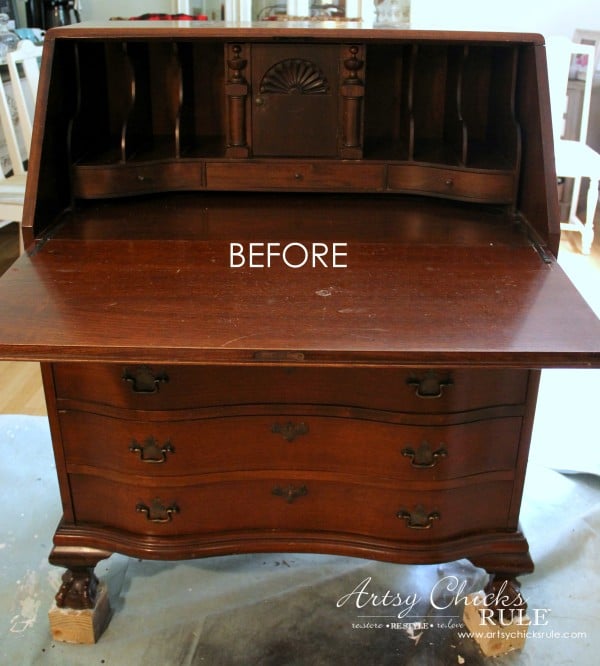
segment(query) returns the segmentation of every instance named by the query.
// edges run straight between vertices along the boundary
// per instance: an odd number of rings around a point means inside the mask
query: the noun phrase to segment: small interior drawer
[[[243,164],[232,162],[208,162],[206,168],[207,188],[217,190],[222,189],[261,190],[277,188],[293,191],[331,189],[335,190],[364,191],[382,191],[384,186],[384,168],[382,164],[354,163],[344,163],[314,160],[289,162],[283,161],[248,162]]]
[[[427,194],[443,195],[448,197],[494,203],[509,203],[514,199],[515,177],[512,172],[485,172],[481,171],[452,169],[444,167],[411,165],[391,165],[388,169],[388,188],[397,191],[409,191]]]
[[[204,187],[204,162],[196,160],[182,160],[158,161],[151,162],[86,165],[77,165],[72,168],[74,196],[80,198],[100,198],[182,190],[198,190]]]

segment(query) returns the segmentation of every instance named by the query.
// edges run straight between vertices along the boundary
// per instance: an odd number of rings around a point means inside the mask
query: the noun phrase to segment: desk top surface
[[[399,202],[385,197],[362,197],[254,195],[227,196],[175,195],[96,204],[65,216],[62,224],[30,254],[22,257],[2,279],[0,294],[0,352],[3,357],[36,360],[88,360],[205,363],[315,362],[319,363],[536,367],[600,366],[600,323],[554,260],[542,257],[523,229],[505,218],[502,212],[415,198]],[[248,248],[248,243],[297,243],[289,255],[290,263],[300,263],[301,245],[342,243],[344,269],[320,265],[291,268],[275,256],[269,268],[231,267],[231,241]]]
[[[475,42],[518,43],[529,43],[544,44],[542,34],[513,31],[463,30],[439,30],[426,25],[418,26],[381,26],[370,23],[349,19],[344,21],[286,20],[249,22],[241,21],[174,21],[122,20],[79,23],[52,29],[45,38],[115,38],[120,39],[133,37],[156,38],[164,37],[236,39],[245,39],[250,41],[270,39],[279,36],[288,39],[316,38],[323,41],[347,39],[369,41],[391,40],[396,41],[408,40],[415,41],[448,41],[467,40]]]

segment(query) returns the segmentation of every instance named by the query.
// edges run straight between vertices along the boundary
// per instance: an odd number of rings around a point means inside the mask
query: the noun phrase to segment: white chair
[[[4,85],[0,85],[0,127],[6,143],[9,164],[3,164],[0,170],[0,227],[13,222],[19,222],[19,248],[23,250],[22,234],[20,225],[22,220],[25,194],[26,176],[25,163],[29,156],[31,141],[33,111],[39,77],[39,59],[43,48],[25,40],[20,42],[17,50],[7,55],[11,88],[8,97]],[[23,73],[23,79],[20,75],[18,64],[20,62]],[[12,108],[12,99],[16,108]]]
[[[30,40],[23,40],[18,43],[17,49],[7,54],[6,58],[8,66],[14,99],[16,104],[21,130],[27,155],[30,153],[34,109],[39,80],[39,67],[43,46],[35,45]],[[19,73],[20,64],[23,76]]]
[[[23,246],[22,235],[20,226],[22,221],[26,180],[26,174],[23,157],[18,143],[13,116],[6,94],[4,85],[0,83],[0,127],[6,144],[8,164],[3,160],[0,170],[0,228],[14,221],[19,223],[19,247],[21,253]]]
[[[600,154],[586,144],[588,128],[594,61],[594,47],[575,43],[564,37],[551,37],[546,40],[546,47],[548,66],[556,167],[557,177],[574,178],[573,193],[567,220],[561,220],[561,229],[578,231],[581,235],[581,249],[584,254],[590,253],[594,235],[594,217],[598,200],[598,189],[600,178]],[[579,136],[575,139],[563,139],[567,99],[567,85],[573,56],[587,56],[580,128]],[[582,178],[588,178],[590,182],[587,197],[585,221],[576,214]],[[583,62],[586,58],[579,58]]]

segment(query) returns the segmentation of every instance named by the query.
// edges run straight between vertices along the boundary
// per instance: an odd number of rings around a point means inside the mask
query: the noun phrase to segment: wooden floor
[[[46,410],[39,364],[26,362],[0,362],[0,414],[46,415]],[[596,311],[600,312],[600,245],[600,225],[596,224],[597,231],[591,255],[583,257],[579,250],[579,235],[572,232],[565,233],[562,240],[559,258],[561,263],[582,294]],[[6,270],[18,255],[17,224],[12,224],[0,229],[0,274]]]
[[[5,362],[0,364],[0,414],[7,414],[46,415],[46,410],[39,364],[22,362]]]
[[[18,255],[18,224],[14,222],[0,228],[0,275],[6,271]]]
[[[39,364],[35,363],[15,362],[0,363],[0,414],[9,414],[45,415],[46,411]],[[14,223],[0,228],[0,274],[4,273],[18,256],[18,223]]]

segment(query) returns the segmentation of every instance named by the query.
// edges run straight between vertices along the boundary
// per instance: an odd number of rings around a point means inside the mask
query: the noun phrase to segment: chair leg
[[[581,221],[577,214],[578,207],[582,181],[581,177],[573,177],[573,185],[569,210],[567,221],[568,223],[577,225],[578,227],[581,223]]]
[[[586,213],[586,220],[582,232],[582,250],[583,254],[590,254],[594,236],[594,218],[598,201],[599,193],[598,195],[599,179],[590,179],[590,183],[587,196]]]

